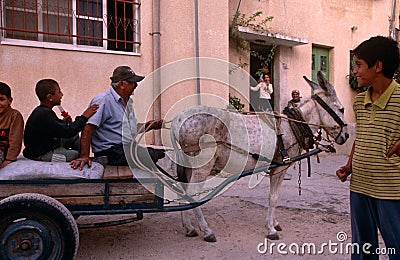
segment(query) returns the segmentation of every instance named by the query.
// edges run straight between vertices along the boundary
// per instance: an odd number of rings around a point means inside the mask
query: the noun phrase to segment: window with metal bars
[[[82,47],[89,46],[109,50],[138,53],[140,50],[140,2],[137,0],[0,0],[0,5],[1,15],[0,19],[1,39],[6,40],[14,39],[19,40],[44,42],[66,44]]]

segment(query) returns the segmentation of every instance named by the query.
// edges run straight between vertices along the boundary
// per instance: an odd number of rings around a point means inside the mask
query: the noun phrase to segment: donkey
[[[202,106],[196,106],[181,112],[173,120],[171,126],[171,138],[176,154],[177,160],[178,176],[181,181],[189,183],[185,187],[187,194],[191,194],[195,197],[200,195],[203,185],[208,178],[216,173],[221,177],[231,176],[244,170],[253,169],[267,163],[259,158],[277,161],[283,161],[282,151],[285,151],[290,158],[298,156],[303,149],[291,129],[289,121],[285,116],[264,113],[252,115],[245,115],[220,109]],[[319,125],[339,145],[344,144],[349,136],[345,129],[344,116],[344,108],[338,99],[335,89],[324,77],[322,73],[318,72],[318,84],[304,77],[316,95],[325,102],[325,109],[314,99],[305,97],[298,107],[306,122],[310,125],[311,131],[315,133]],[[291,164],[290,160],[283,165],[269,170],[270,182],[269,204],[266,221],[268,232],[267,238],[275,240],[279,239],[278,231],[282,230],[275,216],[275,211],[279,196],[279,190],[286,172]],[[215,242],[216,238],[213,232],[209,227],[200,208],[198,207],[193,209],[200,229],[203,233],[204,240],[208,242]],[[191,222],[187,211],[182,211],[182,220],[187,236],[199,236]],[[274,118],[280,118],[279,130],[281,145],[277,145],[278,140]],[[191,187],[191,183],[200,183],[200,185]],[[279,149],[282,144],[285,149]]]

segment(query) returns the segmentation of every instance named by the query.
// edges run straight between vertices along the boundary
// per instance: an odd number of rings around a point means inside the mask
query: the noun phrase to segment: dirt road
[[[301,196],[298,195],[298,166],[289,172],[292,176],[291,180],[285,180],[281,190],[281,196],[277,212],[278,220],[283,229],[279,234],[281,239],[277,241],[266,240],[265,220],[267,211],[267,201],[269,186],[269,179],[265,177],[255,189],[248,189],[249,176],[237,181],[229,190],[204,205],[203,210],[206,217],[217,238],[217,243],[206,243],[201,236],[190,238],[185,237],[180,218],[180,213],[160,213],[144,215],[144,219],[138,222],[120,226],[85,230],[80,230],[80,245],[77,259],[208,259],[350,259],[350,255],[345,252],[345,245],[351,242],[350,221],[349,216],[348,183],[339,183],[334,174],[335,170],[347,160],[346,156],[321,157],[321,163],[317,164],[313,157],[312,178],[307,178],[305,162],[302,166],[301,181]],[[314,244],[319,254],[308,253],[306,246],[302,254],[301,246]],[[327,245],[321,249],[322,243],[331,244],[330,250]],[[92,217],[99,221],[101,217]],[[282,245],[278,251],[278,243]]]

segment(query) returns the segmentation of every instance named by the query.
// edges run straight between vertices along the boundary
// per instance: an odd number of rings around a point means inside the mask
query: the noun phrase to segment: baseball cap
[[[129,82],[138,82],[144,79],[144,77],[142,76],[136,75],[134,71],[128,66],[120,66],[114,69],[112,77],[110,77],[110,78],[113,83],[123,80],[125,80]]]

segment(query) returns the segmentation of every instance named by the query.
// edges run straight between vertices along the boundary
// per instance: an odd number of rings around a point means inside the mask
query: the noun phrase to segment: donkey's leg
[[[216,158],[212,158],[207,164],[200,168],[196,169],[192,169],[190,183],[193,184],[189,189],[191,194],[198,194],[195,196],[200,196],[199,199],[207,194],[202,194],[203,190],[203,185],[207,178],[210,174],[213,167],[215,163]],[[196,219],[200,229],[203,233],[203,237],[205,241],[210,242],[216,242],[216,238],[213,232],[208,225],[207,221],[206,221],[201,208],[198,207],[193,209]]]
[[[189,211],[185,210],[186,211],[181,211],[181,214],[182,224],[185,229],[185,233],[187,237],[193,237],[198,236],[198,232],[196,231],[194,226],[192,224],[190,220]]]
[[[280,188],[286,172],[286,170],[282,170],[278,168],[278,173],[275,174],[272,170],[270,176],[270,186],[269,205],[267,215],[266,224],[268,231],[268,233],[267,238],[273,240],[278,240],[279,238],[277,231],[278,231],[282,230],[277,220],[276,219],[275,215],[277,204],[279,198],[279,194]]]
[[[203,182],[206,180],[211,171],[212,167],[214,164],[215,159],[213,159],[203,167],[196,169],[191,169],[187,168],[185,169],[189,180],[190,180],[188,186],[186,190],[188,195],[192,194],[193,198],[198,199],[196,194],[202,195]],[[216,240],[215,236],[213,232],[209,227],[200,208],[194,208],[193,210],[200,229],[204,235],[204,240],[208,242],[215,242]],[[182,211],[181,214],[183,227],[184,227],[186,232],[186,236],[191,237],[199,235],[190,221],[190,216],[188,211]]]
[[[186,236],[191,237],[193,237],[198,236],[198,232],[196,231],[194,226],[192,224],[190,218],[189,211],[185,210],[186,211],[181,211],[181,214],[182,224],[185,230]],[[178,179],[186,184],[187,180],[190,179],[191,173],[192,173],[192,169],[188,168],[178,165],[177,168]]]
[[[198,208],[194,208],[193,211],[195,215],[197,221],[199,225],[200,230],[203,232],[204,236],[204,240],[208,242],[216,242],[216,238],[213,232],[209,227],[208,224],[205,219],[202,211],[200,207],[196,207]]]

